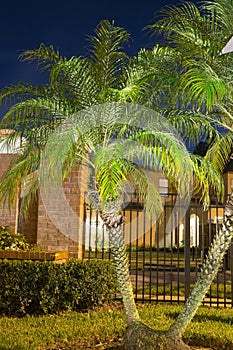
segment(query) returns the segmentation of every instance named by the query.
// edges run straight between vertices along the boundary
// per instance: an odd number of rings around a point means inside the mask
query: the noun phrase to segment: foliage
[[[16,96],[16,103],[12,105],[4,117],[3,124],[16,130],[12,136],[26,136],[29,144],[22,150],[22,154],[1,182],[2,193],[13,201],[16,185],[25,183],[29,174],[34,174],[28,198],[35,193],[38,187],[39,171],[41,155],[54,129],[72,113],[78,118],[76,113],[83,109],[83,118],[76,119],[77,133],[71,142],[70,136],[62,142],[57,142],[58,147],[53,147],[57,157],[62,159],[62,168],[64,178],[77,160],[85,159],[88,152],[94,154],[93,167],[95,171],[94,186],[100,197],[100,203],[118,200],[122,181],[131,176],[136,187],[140,187],[140,194],[151,194],[149,182],[145,182],[141,172],[132,162],[132,152],[125,158],[125,153],[109,154],[109,145],[116,134],[126,136],[141,146],[133,151],[138,153],[142,160],[154,169],[155,159],[159,162],[160,168],[167,176],[180,179],[177,174],[185,174],[184,158],[177,137],[173,135],[170,129],[168,133],[153,132],[153,127],[134,130],[127,130],[125,135],[117,126],[116,121],[97,119],[94,124],[88,115],[84,116],[85,108],[104,102],[141,102],[153,107],[158,111],[164,110],[167,117],[172,116],[177,131],[187,135],[190,130],[189,138],[192,142],[202,130],[201,136],[221,138],[213,131],[211,120],[215,121],[214,116],[224,109],[226,117],[232,96],[232,92],[227,80],[228,72],[224,63],[225,58],[214,61],[220,51],[218,47],[211,52],[212,41],[206,36],[210,31],[212,35],[218,32],[218,27],[211,17],[206,20],[195,6],[188,3],[183,6],[181,16],[176,16],[176,9],[170,11],[166,25],[160,22],[157,27],[167,28],[168,35],[172,32],[173,46],[166,49],[156,49],[145,56],[143,51],[132,61],[122,51],[122,44],[128,39],[128,35],[124,29],[115,27],[113,23],[103,20],[95,31],[96,36],[91,38],[92,50],[89,58],[78,57],[68,60],[62,57],[51,47],[42,46],[38,49],[25,52],[22,57],[27,60],[35,60],[50,70],[49,84],[41,89],[20,85],[17,90],[14,86],[2,90],[1,94],[2,100]],[[195,189],[203,194],[204,205],[209,205],[209,196],[210,184],[221,195],[223,188],[219,169],[212,169],[212,159],[204,159],[192,156],[192,170],[194,177]],[[122,281],[121,291],[127,291],[129,278]],[[194,113],[176,113],[177,109],[193,109]],[[117,253],[118,271],[123,266],[121,256]],[[83,127],[90,126],[90,122],[93,129],[83,134]],[[190,182],[181,177],[183,188]],[[26,208],[28,201],[24,199],[21,208]],[[52,290],[55,297],[57,288],[56,282]],[[48,309],[45,299],[43,300],[46,313]],[[51,157],[52,163],[56,163],[56,157]],[[187,118],[190,126],[186,132]],[[182,45],[190,44],[187,50]],[[52,274],[56,280],[56,273],[52,270]],[[105,206],[100,207],[108,214]],[[133,302],[133,298],[124,299]],[[183,21],[187,16],[189,21]],[[124,266],[128,269],[127,261]],[[205,35],[201,32],[203,27]],[[180,44],[180,50],[176,49]]]
[[[7,142],[12,142],[18,137],[25,137],[27,141],[13,165],[3,178],[0,184],[0,199],[8,201],[11,206],[15,198],[15,188],[21,183],[23,196],[20,211],[25,212],[29,207],[30,200],[36,195],[38,189],[40,164],[43,150],[55,129],[71,115],[78,116],[77,125],[82,129],[81,116],[78,112],[83,111],[85,116],[85,108],[108,102],[118,102],[139,103],[151,107],[163,115],[185,139],[191,142],[204,135],[211,137],[217,133],[205,114],[182,110],[177,107],[177,102],[183,95],[183,90],[178,88],[179,78],[180,57],[176,50],[169,48],[164,49],[157,46],[152,51],[144,50],[140,51],[135,57],[129,58],[124,51],[124,47],[130,37],[125,29],[116,26],[114,22],[104,21],[100,22],[95,31],[95,35],[89,37],[90,51],[88,57],[73,57],[69,59],[60,55],[52,46],[47,47],[42,43],[38,49],[24,51],[20,58],[25,61],[36,61],[41,68],[48,70],[49,80],[45,86],[33,86],[21,83],[3,88],[0,92],[0,101],[8,104],[8,110],[3,118],[1,125],[14,130],[9,136]],[[119,182],[131,173],[135,188],[144,175],[127,159],[127,167],[124,157],[118,156],[114,157],[113,161],[107,159],[109,148],[102,147],[95,158],[94,164],[99,193],[106,199],[110,198],[110,194],[115,198],[118,193],[117,189]],[[150,156],[157,157],[160,167],[168,177],[178,177],[173,169],[177,167],[177,161],[183,158],[176,146],[176,142],[168,135],[152,135],[143,131],[137,134],[134,129],[134,135],[130,138],[141,145],[139,152],[142,160],[142,154],[149,167],[154,163]],[[101,144],[104,140],[114,138],[117,132],[122,132],[109,117],[104,126],[99,118],[91,133],[79,138],[79,142],[67,145],[66,158],[63,162],[63,176],[65,177],[74,164],[86,157],[87,153],[92,151],[95,146]],[[198,175],[196,164],[194,164],[195,172],[195,182],[200,183],[205,202],[209,202],[206,191],[206,183],[210,180]],[[213,177],[209,185],[219,184],[218,192],[223,189],[216,171],[212,171]],[[204,160],[200,165],[201,176],[206,171]],[[132,131],[132,127],[125,130],[125,135],[129,136]],[[156,192],[147,190],[147,194],[153,193],[156,197]],[[140,190],[146,190],[144,185]],[[148,141],[148,147],[144,147]]]
[[[0,250],[28,250],[32,249],[32,246],[26,242],[24,235],[17,233],[17,234],[10,232],[6,226],[0,226]]]
[[[196,129],[193,124],[190,130],[192,134],[196,131],[201,134],[199,140],[208,140],[208,151],[203,159],[211,161],[214,166],[222,172],[228,161],[232,150],[232,106],[232,72],[233,54],[220,54],[223,48],[232,36],[233,28],[232,20],[233,4],[232,0],[218,0],[214,1],[202,1],[198,6],[192,2],[184,1],[179,6],[173,5],[164,7],[161,11],[161,18],[148,27],[154,32],[163,36],[163,47],[157,49],[162,57],[169,57],[169,62],[166,78],[169,82],[168,86],[161,85],[162,74],[155,85],[161,86],[156,90],[159,96],[165,92],[167,95],[165,108],[169,111],[169,104],[174,107],[177,103],[177,110],[180,110],[180,119],[183,120],[182,113],[191,113],[190,118],[205,118],[221,131],[222,135],[218,137],[209,129],[209,135],[201,136],[204,124]],[[158,97],[154,102],[158,103]],[[185,127],[189,124],[189,119]]]
[[[10,261],[4,260],[0,262],[0,278],[1,282],[0,289],[0,313],[8,315],[17,315],[49,313],[54,313],[61,312],[65,310],[80,310],[92,307],[112,298],[117,288],[116,283],[116,279],[112,264],[105,261],[91,261],[87,262],[81,261],[72,261],[62,264],[58,264],[50,262],[30,261]]]

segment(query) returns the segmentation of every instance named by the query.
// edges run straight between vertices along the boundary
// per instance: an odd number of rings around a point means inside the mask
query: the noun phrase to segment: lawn
[[[34,316],[26,316],[22,318],[10,318],[2,316],[0,319],[0,350],[34,350],[57,349],[121,349],[123,333],[126,325],[124,314],[122,310],[121,304],[115,303],[112,305],[107,305],[85,313],[69,312],[60,315]],[[184,336],[184,340],[192,346],[199,346],[211,348],[215,350],[220,349],[233,349],[233,309],[220,309],[204,307],[200,307],[196,316],[185,332]],[[155,329],[167,329],[177,315],[181,307],[176,305],[148,305],[144,304],[139,306],[139,310],[141,317],[147,324]]]

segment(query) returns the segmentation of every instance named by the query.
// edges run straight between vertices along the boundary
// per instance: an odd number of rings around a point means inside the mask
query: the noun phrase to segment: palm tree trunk
[[[190,347],[188,346],[178,337],[161,332],[157,332],[145,325],[141,322],[138,313],[135,303],[129,272],[129,266],[128,257],[125,244],[124,245],[123,224],[123,218],[121,214],[117,214],[117,211],[112,210],[111,212],[105,212],[102,218],[108,229],[110,246],[113,256],[113,260],[115,267],[122,297],[127,320],[127,327],[124,338],[124,345],[126,350],[159,350],[163,349],[184,350],[190,350]]]
[[[211,246],[205,261],[202,266],[201,273],[194,287],[183,308],[181,312],[173,324],[168,331],[168,334],[176,336],[181,336],[187,326],[194,316],[197,310],[204,298],[206,293],[208,290],[216,275],[224,257],[231,243],[233,236],[233,193],[232,193],[227,203],[225,208],[223,224],[221,230],[217,233]]]
[[[123,299],[124,309],[126,314],[127,320],[127,324],[130,325],[136,322],[139,323],[139,317],[134,298],[132,286],[130,278],[129,269],[129,262],[123,235],[122,224],[116,227],[109,228],[109,237],[110,245],[113,257],[113,260],[122,297]]]

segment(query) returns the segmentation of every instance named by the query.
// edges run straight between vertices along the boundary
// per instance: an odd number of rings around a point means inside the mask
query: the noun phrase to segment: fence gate
[[[163,198],[163,212],[156,218],[147,216],[143,205],[135,194],[131,194],[128,204],[124,211],[124,233],[128,251],[130,266],[130,272],[136,301],[145,302],[184,302],[192,289],[199,274],[202,263],[214,236],[222,223],[224,203],[217,203],[216,198],[212,198],[208,211],[204,211],[199,197],[192,198],[189,208],[185,209],[176,194],[166,194]],[[107,231],[98,212],[91,209],[85,200],[84,211],[84,259],[111,259],[111,252],[109,248]],[[224,259],[223,263],[203,302],[204,305],[233,306],[233,243]]]

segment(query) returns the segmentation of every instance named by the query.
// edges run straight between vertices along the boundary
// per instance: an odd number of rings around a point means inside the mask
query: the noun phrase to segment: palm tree
[[[191,158],[182,142],[178,139],[176,133],[172,134],[172,126],[163,118],[147,108],[133,104],[108,103],[82,110],[78,113],[64,120],[62,128],[52,134],[47,143],[43,157],[46,160],[42,162],[42,175],[45,179],[45,186],[53,184],[57,188],[55,175],[58,164],[61,169],[70,157],[70,153],[75,149],[75,153],[79,155],[78,160],[92,167],[93,181],[91,188],[91,195],[96,201],[96,205],[108,230],[111,250],[126,313],[128,326],[125,343],[127,349],[154,349],[161,342],[169,348],[187,348],[180,338],[169,333],[165,334],[156,333],[141,323],[134,301],[130,280],[127,254],[124,241],[122,208],[124,188],[124,181],[130,180],[143,200],[149,212],[153,213],[160,211],[161,201],[159,195],[153,183],[149,181],[142,170],[144,164],[152,170],[161,170],[172,180],[176,179],[177,187],[182,195],[191,196],[189,184],[194,172],[195,178],[203,188],[205,200],[208,200],[209,186],[218,184],[216,189],[221,190],[220,174],[209,164],[205,163],[199,158]],[[91,158],[87,157],[90,152]]]
[[[135,123],[125,118],[119,126],[113,113],[114,118],[104,120],[94,119],[95,123],[91,130],[66,147],[61,142],[62,152],[57,147],[49,148],[57,128],[62,127],[69,116],[81,111],[86,111],[87,107],[110,101],[139,102],[148,84],[142,74],[137,73],[135,60],[130,61],[126,54],[122,50],[122,45],[130,38],[126,31],[104,20],[97,28],[94,36],[90,38],[91,48],[89,57],[73,57],[69,60],[59,54],[52,46],[48,47],[42,44],[37,50],[29,50],[22,54],[21,60],[36,60],[42,68],[49,70],[49,83],[41,87],[22,83],[4,88],[1,92],[1,101],[11,102],[11,106],[2,121],[2,126],[14,129],[7,140],[12,143],[16,137],[27,139],[15,161],[1,182],[1,194],[4,200],[8,200],[10,205],[14,203],[16,189],[27,181],[27,193],[22,202],[21,210],[25,211],[28,207],[31,199],[38,191],[42,174],[40,167],[43,162],[45,152],[50,148],[50,154],[64,155],[64,160],[62,168],[64,177],[74,164],[79,162],[86,157],[87,151],[94,151],[97,145],[101,145],[94,157],[95,181],[91,190],[97,191],[98,196],[101,200],[101,209],[103,213],[103,218],[108,228],[117,273],[129,325],[139,322],[130,282],[127,257],[122,234],[122,216],[118,193],[122,185],[122,181],[129,178],[137,186],[139,193],[152,211],[159,209],[160,199],[156,190],[148,181],[138,165],[134,164],[133,160],[138,154],[129,142],[127,146],[131,152],[127,155],[122,153],[125,148],[117,155],[109,156],[109,149],[107,141],[121,134],[125,137],[130,136],[132,142],[140,143],[140,148],[146,162],[157,169],[154,158],[158,157],[161,169],[171,177],[179,169],[187,168],[183,162],[190,163],[185,148],[167,129],[159,129],[157,124],[157,134],[152,132],[155,128],[155,119],[151,122],[151,126],[144,130],[136,117],[137,109],[133,114]],[[79,127],[82,131],[81,125],[90,127],[91,118],[89,114],[87,118],[83,117],[78,120]],[[119,205],[111,205],[117,201]]]
[[[232,78],[232,55],[221,56],[222,49],[232,35],[233,29],[232,18],[233,4],[231,0],[218,0],[214,1],[204,1],[200,8],[189,2],[183,3],[181,7],[174,6],[165,8],[162,12],[163,18],[150,27],[165,36],[167,46],[160,50],[172,51],[174,57],[173,66],[177,68],[168,76],[176,88],[176,102],[181,110],[185,109],[192,110],[193,115],[204,115],[217,125],[224,128],[225,132],[220,138],[213,138],[203,159],[210,161],[215,167],[222,171],[227,162],[232,151],[233,142],[232,127],[232,90],[230,82]],[[189,322],[191,321],[217,273],[219,268],[232,240],[233,208],[233,196],[232,194],[225,208],[224,222],[221,229],[216,235],[203,265],[200,276],[195,285],[181,312],[167,333],[176,336],[181,336]],[[180,61],[177,66],[177,57]]]
[[[181,128],[185,125],[194,139],[197,135],[194,125],[206,125],[207,135],[215,130],[200,112],[199,119],[191,112],[183,111],[177,114],[174,110],[164,113],[165,117],[170,121],[169,130],[163,118],[158,119],[152,111],[145,113],[137,106],[129,114],[130,106],[138,102],[149,105],[156,100],[157,96],[148,94],[149,86],[156,87],[158,75],[162,66],[148,68],[147,59],[143,49],[136,58],[129,59],[122,50],[122,46],[130,37],[125,30],[103,20],[97,28],[94,36],[90,38],[91,48],[89,57],[73,57],[69,60],[61,56],[52,46],[48,47],[41,45],[39,49],[27,51],[20,57],[24,60],[36,60],[44,68],[49,69],[49,83],[41,87],[35,87],[28,84],[11,85],[1,91],[1,100],[9,101],[13,104],[4,117],[2,124],[15,130],[9,137],[9,143],[16,137],[27,137],[27,143],[23,145],[21,154],[16,158],[15,162],[1,182],[1,193],[12,203],[15,197],[15,189],[27,179],[28,190],[21,207],[25,211],[32,197],[37,193],[40,184],[39,180],[43,175],[44,158],[48,160],[48,171],[49,175],[58,161],[62,162],[62,174],[64,178],[74,164],[85,162],[92,168],[93,179],[91,191],[91,195],[96,194],[97,202],[109,232],[109,237],[127,319],[128,329],[126,335],[126,346],[130,349],[145,349],[156,348],[156,344],[168,342],[167,347],[175,349],[175,346],[186,346],[175,336],[167,337],[163,334],[157,334],[141,323],[135,305],[130,281],[127,256],[123,238],[122,216],[121,207],[125,180],[130,180],[146,203],[149,211],[158,211],[160,206],[160,198],[155,188],[148,180],[141,169],[143,163],[135,164],[137,157],[153,170],[161,169],[169,178],[177,178],[177,173],[187,173],[187,183],[193,171],[196,182],[203,190],[203,200],[208,204],[209,186],[213,185],[220,193],[222,188],[218,172],[209,162],[197,157],[190,158],[185,148],[174,133],[169,131],[171,123]],[[166,74],[165,70],[172,72],[171,65],[171,50],[163,58],[158,48],[150,54],[158,60],[166,60],[166,66],[163,70],[163,81]],[[175,181],[182,195],[190,194],[183,181],[185,179],[181,176]],[[163,90],[160,94],[161,100],[159,108],[163,107],[166,93],[171,89],[168,84],[163,84]],[[114,102],[97,108],[98,114],[92,106],[110,102]],[[117,101],[124,102],[123,106],[116,103]]]

